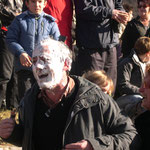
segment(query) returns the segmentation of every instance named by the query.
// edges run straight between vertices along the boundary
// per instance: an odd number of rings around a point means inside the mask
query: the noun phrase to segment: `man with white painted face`
[[[22,146],[24,150],[89,150],[130,150],[138,150],[140,145],[140,140],[135,128],[129,118],[121,114],[120,109],[112,98],[108,95],[102,92],[100,88],[95,84],[81,77],[73,76],[69,76],[68,72],[71,68],[72,56],[68,47],[61,42],[49,38],[40,43],[33,52],[32,59],[33,65],[32,65],[34,76],[37,81],[27,93],[21,102],[19,110],[19,124],[15,124],[15,122],[12,118],[4,120],[0,122],[0,136],[5,140],[14,144]]]

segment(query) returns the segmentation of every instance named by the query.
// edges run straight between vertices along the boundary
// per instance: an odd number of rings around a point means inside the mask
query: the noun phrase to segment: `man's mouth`
[[[43,74],[38,76],[40,80],[41,79],[42,79],[48,76],[48,74]]]

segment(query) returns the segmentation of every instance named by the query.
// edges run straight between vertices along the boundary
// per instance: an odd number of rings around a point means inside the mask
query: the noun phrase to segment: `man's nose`
[[[42,69],[40,70],[44,69],[44,65],[39,63],[37,63],[36,68],[38,69]]]

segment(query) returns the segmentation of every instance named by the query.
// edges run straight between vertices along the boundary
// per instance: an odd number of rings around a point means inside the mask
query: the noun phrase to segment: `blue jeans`
[[[137,104],[140,104],[142,101],[143,97],[140,95],[136,94],[134,95],[127,95],[119,97],[116,101],[121,110],[124,110],[127,115],[132,119],[136,117],[140,113],[144,111],[144,107],[143,109],[140,105]]]

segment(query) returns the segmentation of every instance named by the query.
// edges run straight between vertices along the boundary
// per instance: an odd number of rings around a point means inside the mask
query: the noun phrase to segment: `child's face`
[[[30,0],[27,2],[26,0],[26,6],[27,6],[29,11],[30,11],[34,14],[40,14],[43,10],[46,5],[47,4],[45,0]]]

